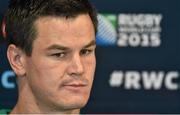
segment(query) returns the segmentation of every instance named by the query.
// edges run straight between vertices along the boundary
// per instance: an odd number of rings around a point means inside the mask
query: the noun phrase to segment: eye
[[[55,53],[50,56],[52,56],[56,58],[62,58],[66,56],[66,53],[64,52],[60,52],[62,53]]]
[[[80,54],[83,55],[88,55],[92,53],[94,51],[89,49],[84,49],[82,50],[81,50]]]

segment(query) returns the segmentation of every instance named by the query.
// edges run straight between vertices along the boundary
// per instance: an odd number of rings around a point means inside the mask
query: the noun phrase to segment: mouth
[[[67,84],[64,84],[63,87],[68,90],[74,92],[81,92],[85,87],[86,89],[87,85],[86,83],[71,83]]]

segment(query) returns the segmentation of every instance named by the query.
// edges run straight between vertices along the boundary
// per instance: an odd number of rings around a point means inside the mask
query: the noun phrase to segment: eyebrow
[[[68,48],[68,47],[57,44],[53,44],[55,45],[52,45],[45,49],[48,50],[55,50],[53,49],[62,50],[70,50],[70,48]],[[88,43],[88,44],[83,47],[83,48],[87,48],[92,46],[96,46],[96,42],[97,41],[93,40],[92,41]]]
[[[96,46],[96,42],[97,41],[93,40],[92,41],[83,47],[83,48],[87,48],[92,46]]]

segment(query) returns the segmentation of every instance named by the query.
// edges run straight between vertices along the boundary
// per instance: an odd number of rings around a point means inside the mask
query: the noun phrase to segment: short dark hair
[[[31,56],[32,50],[32,46],[33,42],[36,38],[37,32],[34,26],[34,22],[38,19],[42,17],[50,16],[57,17],[74,18],[81,14],[89,14],[90,17],[94,26],[95,34],[97,31],[97,22],[98,24],[97,17],[97,13],[95,9],[92,5],[88,0],[11,0],[9,6],[9,7],[5,15],[6,29],[8,44],[14,44],[18,47],[22,49],[26,54],[26,55]]]

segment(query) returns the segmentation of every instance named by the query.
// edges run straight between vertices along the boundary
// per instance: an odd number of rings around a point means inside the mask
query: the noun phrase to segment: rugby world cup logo
[[[112,46],[116,45],[117,37],[117,17],[116,15],[108,14],[98,14],[98,22],[99,20],[98,28],[98,32],[96,36],[96,41],[97,45],[102,46]]]

